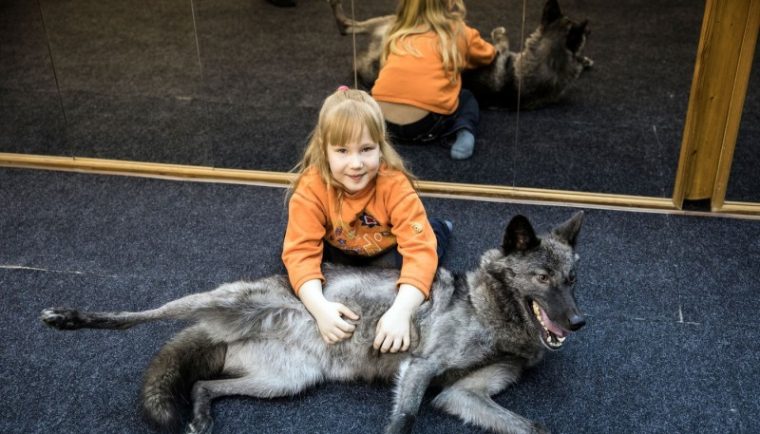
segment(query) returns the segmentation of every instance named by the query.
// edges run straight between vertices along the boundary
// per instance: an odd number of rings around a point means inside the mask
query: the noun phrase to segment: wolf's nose
[[[570,328],[572,331],[576,331],[583,327],[585,325],[586,321],[584,316],[578,314],[574,314],[569,318]]]

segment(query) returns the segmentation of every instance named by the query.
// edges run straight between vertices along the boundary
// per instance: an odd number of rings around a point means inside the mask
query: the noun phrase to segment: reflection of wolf
[[[488,107],[503,107],[515,109],[518,103],[518,88],[520,109],[534,109],[556,101],[580,75],[584,68],[590,68],[594,62],[581,54],[588,34],[587,21],[577,23],[563,15],[556,0],[547,0],[543,10],[541,25],[526,39],[524,50],[518,53],[511,51],[505,28],[497,27],[491,33],[492,41],[499,53],[491,65],[463,73],[463,85],[474,93],[481,106]],[[341,0],[329,0],[341,33],[369,33],[371,37],[368,49],[357,58],[357,72],[365,86],[371,87],[378,75],[384,38],[395,16],[391,15],[356,21],[348,18],[343,10]]]
[[[414,317],[412,344],[407,353],[380,353],[372,348],[373,334],[379,318],[393,301],[398,270],[325,266],[326,285],[323,292],[328,299],[340,301],[362,317],[351,339],[330,346],[321,339],[315,321],[293,293],[284,276],[274,276],[256,281],[225,284],[212,291],[186,296],[155,309],[138,312],[98,313],[56,308],[43,310],[41,320],[58,329],[98,328],[123,329],[148,321],[172,318],[198,321],[168,342],[154,358],[145,375],[142,396],[142,407],[149,419],[163,429],[179,428],[181,405],[190,393],[194,412],[187,432],[207,432],[211,430],[211,401],[222,395],[246,395],[265,398],[290,395],[324,381],[369,380],[375,379],[396,380],[395,404],[386,433],[410,432],[425,391],[432,382],[443,388],[432,404],[475,425],[498,432],[521,433],[544,432],[542,427],[497,405],[490,397],[518,379],[522,369],[540,361],[546,349],[558,349],[568,335],[586,323],[574,300],[577,255],[573,251],[583,217],[580,212],[545,236],[537,237],[525,216],[513,217],[506,230],[501,247],[483,253],[479,267],[465,276],[455,276],[440,269],[431,291],[431,299],[423,304]]]

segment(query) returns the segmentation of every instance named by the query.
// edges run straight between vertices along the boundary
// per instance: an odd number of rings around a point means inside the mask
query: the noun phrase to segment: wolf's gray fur
[[[237,282],[223,285],[212,291],[185,296],[155,309],[138,312],[97,313],[58,308],[44,309],[40,318],[50,326],[61,329],[96,328],[122,329],[150,321],[172,318],[197,321],[165,345],[151,362],[145,376],[142,397],[143,410],[152,422],[162,428],[176,427],[181,419],[179,404],[183,386],[191,391],[192,419],[186,430],[193,434],[212,430],[211,400],[224,395],[245,395],[266,398],[291,395],[324,381],[395,380],[395,402],[386,433],[410,432],[423,396],[431,381],[443,387],[432,404],[481,428],[503,433],[530,433],[545,432],[539,425],[497,405],[490,397],[517,380],[523,369],[540,361],[546,350],[559,348],[567,335],[583,326],[585,319],[575,303],[574,289],[577,255],[573,250],[584,214],[579,213],[539,238],[524,216],[515,216],[507,227],[500,248],[484,252],[477,268],[458,278],[441,268],[433,285],[430,299],[420,307],[414,318],[411,348],[406,353],[381,353],[371,348],[377,321],[395,299],[397,270],[325,266],[325,297],[345,304],[361,317],[351,339],[330,346],[321,339],[314,320],[293,292],[284,276],[274,276],[251,282]]]
[[[518,104],[521,110],[538,108],[557,101],[582,72],[593,65],[593,61],[581,54],[588,34],[588,21],[577,23],[562,14],[557,0],[547,0],[543,10],[542,22],[526,40],[524,48],[519,52],[511,51],[505,28],[499,26],[491,31],[491,39],[498,52],[497,57],[491,65],[463,72],[463,86],[472,91],[481,106],[487,107],[516,109]],[[340,32],[344,34],[370,34],[370,41],[367,50],[357,57],[357,72],[363,84],[370,88],[378,76],[384,37],[396,16],[390,15],[357,21],[347,17],[342,7],[342,0],[329,0]]]

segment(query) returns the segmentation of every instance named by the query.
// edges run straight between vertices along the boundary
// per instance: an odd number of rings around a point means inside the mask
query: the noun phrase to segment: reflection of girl
[[[360,264],[383,258],[392,260],[401,268],[396,299],[377,325],[374,347],[384,352],[406,351],[410,343],[410,323],[412,314],[428,295],[439,259],[443,255],[451,229],[450,223],[434,219],[429,221],[423,206],[400,157],[386,140],[384,120],[379,106],[366,92],[349,89],[343,86],[324,101],[317,124],[299,167],[300,173],[290,193],[288,221],[282,256],[292,287],[315,319],[323,339],[328,343],[335,343],[350,337],[355,327],[344,319],[358,320],[358,316],[342,304],[329,301],[323,297],[322,286],[325,278],[321,271],[322,259]]]
[[[373,97],[379,102],[387,121],[392,138],[404,142],[429,142],[456,133],[456,139],[451,149],[451,157],[455,159],[469,158],[474,151],[475,135],[479,121],[479,107],[472,94],[461,87],[461,70],[489,64],[493,61],[496,51],[492,45],[481,38],[478,31],[467,26],[464,21],[465,9],[462,0],[400,0],[395,20],[386,38],[381,61],[382,66],[372,91]]]

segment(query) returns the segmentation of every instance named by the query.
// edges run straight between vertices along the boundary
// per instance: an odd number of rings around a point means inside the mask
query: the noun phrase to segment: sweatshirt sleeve
[[[314,279],[325,280],[321,270],[321,265],[323,250],[323,241],[326,231],[326,215],[318,198],[307,188],[298,187],[291,197],[289,204],[288,220],[282,254],[282,259],[287,271],[290,282],[296,294],[304,282]]]
[[[428,298],[431,286],[437,269],[438,261],[436,249],[437,245],[436,237],[433,231],[421,200],[409,181],[405,177],[395,187],[389,204],[390,216],[392,227],[391,231],[396,237],[398,245],[398,250],[403,259],[400,277],[396,284],[408,283],[417,288]]]
[[[491,64],[496,56],[496,49],[492,44],[484,40],[480,35],[479,31],[470,27],[465,27],[465,32],[467,40],[467,68],[474,68]]]

